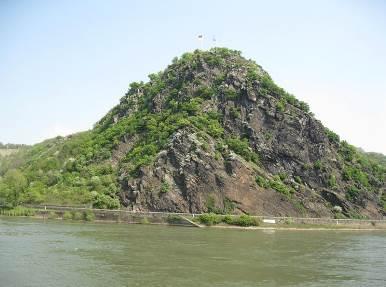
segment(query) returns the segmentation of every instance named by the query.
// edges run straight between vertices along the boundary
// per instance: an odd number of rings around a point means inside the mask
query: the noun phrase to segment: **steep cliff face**
[[[253,62],[243,59],[238,52],[218,49],[207,52],[197,52],[185,55],[167,68],[165,72],[153,77],[150,86],[157,90],[146,102],[151,113],[161,114],[165,117],[156,121],[159,126],[177,114],[183,113],[180,119],[187,122],[178,128],[154,156],[154,163],[140,168],[134,177],[124,167],[120,167],[120,175],[123,180],[121,196],[123,204],[139,210],[161,210],[191,212],[241,212],[257,214],[318,216],[333,216],[341,212],[349,216],[363,215],[373,217],[381,216],[380,198],[384,189],[384,171],[376,172],[377,166],[364,162],[352,146],[340,141],[338,136],[324,127],[309,111],[307,105],[275,85],[267,73]],[[131,90],[123,101],[139,103],[137,99],[148,93],[146,85]],[[134,111],[117,108],[119,117],[129,115]]]
[[[196,51],[175,59],[165,71],[151,75],[149,83],[132,83],[128,92],[114,108],[87,133],[59,140],[53,146],[52,157],[60,158],[60,162],[72,176],[90,178],[90,183],[83,184],[94,195],[83,200],[91,200],[95,206],[107,200],[102,196],[114,198],[118,195],[122,205],[134,210],[149,210],[153,211],[241,213],[272,215],[356,217],[364,216],[374,218],[381,217],[384,212],[385,193],[385,166],[379,162],[370,159],[323,126],[310,112],[307,104],[298,100],[277,86],[262,68],[252,61],[244,59],[239,52],[220,48],[216,48],[209,51]],[[107,175],[111,178],[109,188],[96,187],[96,177],[103,178]],[[102,165],[104,171],[98,174],[93,171]]]

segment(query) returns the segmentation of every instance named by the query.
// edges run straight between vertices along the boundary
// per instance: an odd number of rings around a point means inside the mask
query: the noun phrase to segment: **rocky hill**
[[[299,100],[276,85],[265,71],[253,61],[244,59],[239,52],[222,48],[215,48],[208,51],[196,51],[175,59],[163,72],[150,75],[149,82],[132,83],[127,93],[114,108],[89,131],[62,138],[51,139],[3,159],[0,163],[0,202],[13,205],[39,202],[65,204],[83,203],[102,208],[115,208],[121,205],[133,210],[188,212],[244,213],[266,215],[349,217],[380,218],[385,212],[386,193],[385,180],[386,168],[384,162],[360,152],[324,126],[311,113],[307,104]]]

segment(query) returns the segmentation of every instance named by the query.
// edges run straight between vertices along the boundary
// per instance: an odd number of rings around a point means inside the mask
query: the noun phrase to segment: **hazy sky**
[[[146,80],[148,74],[164,69],[176,55],[199,48],[197,34],[205,35],[204,48],[213,46],[213,35],[217,40],[216,45],[241,50],[246,57],[253,59],[267,70],[278,84],[299,98],[309,103],[317,118],[349,142],[366,150],[386,153],[386,1],[325,1],[224,1],[82,1],[44,1],[0,0],[0,141],[31,144],[53,136],[88,129],[111,108],[118,103],[132,81]]]

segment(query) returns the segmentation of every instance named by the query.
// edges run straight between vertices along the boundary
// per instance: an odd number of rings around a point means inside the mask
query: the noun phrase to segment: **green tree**
[[[10,169],[12,170],[7,171],[2,180],[0,187],[0,202],[3,202],[3,204],[12,206],[13,207],[17,206],[20,202],[21,196],[27,187],[28,186],[28,182],[26,178],[19,170],[15,169]]]
[[[25,190],[21,196],[20,199],[23,203],[36,203],[38,204],[43,202],[44,200],[44,191],[47,187],[41,182],[32,182],[29,187],[25,189]]]

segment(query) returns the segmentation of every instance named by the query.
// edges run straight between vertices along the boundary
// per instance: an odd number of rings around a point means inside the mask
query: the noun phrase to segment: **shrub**
[[[48,217],[50,219],[54,219],[58,218],[58,214],[57,216],[56,212],[52,211],[49,211],[48,214],[47,218]]]
[[[227,100],[236,100],[238,97],[238,95],[236,91],[234,90],[236,89],[231,88],[227,88],[224,90],[224,94]]]
[[[335,175],[330,175],[327,181],[327,183],[328,187],[333,188],[337,186],[336,178]]]
[[[351,162],[356,157],[357,153],[355,147],[349,144],[345,141],[342,141],[340,144],[338,152],[342,155],[345,161]]]
[[[169,184],[168,182],[164,180],[163,182],[162,180],[160,192],[162,194],[169,192],[170,188]]]
[[[210,99],[211,97],[214,93],[213,89],[209,87],[205,86],[200,86],[195,93],[195,95],[204,99]]]
[[[181,217],[177,215],[175,215],[171,214],[167,216],[167,222],[170,224],[181,224],[183,221]]]
[[[251,67],[248,67],[247,72],[247,79],[250,81],[254,81],[258,79],[258,75],[256,70]]]
[[[285,94],[285,91],[276,85],[270,77],[269,75],[264,75],[261,80],[261,89],[264,91],[261,91],[265,94],[272,94],[277,97],[280,97]]]
[[[238,217],[234,217],[231,224],[245,227],[250,226],[257,226],[260,224],[258,220],[257,219],[252,217],[248,215],[243,214]]]
[[[340,142],[340,138],[339,135],[338,135],[332,131],[327,128],[325,128],[325,131],[328,138],[330,142],[334,143],[338,143]]]
[[[235,108],[236,107],[231,107],[229,111],[230,116],[234,119],[237,119],[241,117],[241,115],[239,109]]]
[[[292,105],[294,105],[298,107],[299,106],[299,102],[296,98],[296,97],[288,93],[287,92],[284,96],[284,97],[286,101],[287,102]]]
[[[319,160],[318,160],[314,162],[314,168],[318,170],[322,170],[322,168],[323,166],[321,161]]]
[[[232,213],[234,211],[235,207],[235,203],[229,199],[225,197],[223,201],[224,208],[223,213],[225,214]]]
[[[238,138],[228,138],[227,140],[226,138],[226,143],[231,150],[240,155],[245,159],[248,161],[253,161],[251,162],[257,163],[259,162],[258,155],[250,149],[247,138],[242,140]]]
[[[89,210],[85,211],[84,211],[83,215],[83,219],[86,221],[94,221],[95,219],[95,215],[93,211]]]
[[[346,166],[343,171],[343,179],[347,181],[352,180],[361,185],[366,187],[369,186],[369,182],[368,175],[364,172],[358,168],[349,166]]]
[[[284,172],[279,173],[278,175],[281,181],[282,180],[283,181],[284,180],[289,176]]]
[[[312,164],[310,163],[304,163],[303,165],[303,169],[308,170],[312,168]]]
[[[234,225],[246,227],[249,226],[256,226],[260,225],[260,221],[256,218],[244,214],[239,216],[235,216],[227,215],[223,216],[212,213],[205,213],[207,214],[202,214],[198,216],[198,221],[201,223],[209,226],[218,224],[222,222],[227,224],[230,225]]]
[[[189,102],[182,103],[180,106],[180,111],[185,111],[190,115],[195,115],[200,111],[202,100],[199,98],[192,98],[194,99],[190,99]]]
[[[206,213],[198,216],[198,219],[200,223],[207,225],[213,225],[218,224],[222,222],[222,216],[214,213]]]
[[[289,225],[294,223],[292,222],[294,222],[292,218],[287,218],[284,222],[284,224]]]
[[[310,112],[310,108],[308,104],[302,101],[299,101],[299,108],[305,112],[308,113]]]
[[[18,206],[14,208],[6,208],[0,209],[0,213],[1,215],[10,216],[34,216],[36,212],[35,209],[22,207],[20,206]]]
[[[63,220],[71,220],[72,219],[72,215],[69,211],[65,211],[63,214]]]
[[[76,211],[72,213],[72,219],[75,220],[82,220],[83,216],[81,215],[83,214],[77,211]]]
[[[345,215],[339,212],[335,212],[337,213],[334,213],[334,218],[337,219],[344,219],[347,217]]]
[[[227,224],[231,225],[233,220],[232,216],[228,215],[225,215],[222,219],[223,222]]]
[[[346,198],[350,201],[352,202],[356,202],[359,198],[360,194],[360,190],[354,186],[349,187],[346,191]]]
[[[140,222],[142,224],[149,224],[150,222],[148,218],[149,217],[143,217]]]
[[[222,84],[225,80],[226,78],[225,74],[221,73],[217,76],[216,77],[214,81],[214,84],[218,86]]]
[[[118,198],[114,198],[108,195],[101,193],[93,192],[93,203],[92,203],[94,208],[107,209],[116,209],[120,207],[120,204]]]
[[[207,194],[206,203],[206,207],[208,212],[211,213],[217,213],[219,212],[215,212],[215,200],[213,196],[209,194],[208,196]]]
[[[0,191],[0,196],[5,203],[5,205],[15,207],[20,203],[21,196],[25,190],[28,186],[28,182],[25,176],[20,170],[16,169],[9,169],[3,176],[0,183],[2,183]]]
[[[265,188],[267,188],[271,185],[269,185],[269,181],[261,176],[257,175],[255,179],[256,182],[258,186]]]
[[[277,100],[276,107],[279,112],[284,112],[286,107],[286,102],[284,98],[280,99],[278,102]]]
[[[293,188],[289,187],[282,182],[279,177],[273,177],[275,178],[269,181],[269,186],[273,189],[287,196],[289,196],[294,192]]]
[[[302,184],[302,180],[299,176],[295,176],[294,179],[296,183],[301,184]]]

